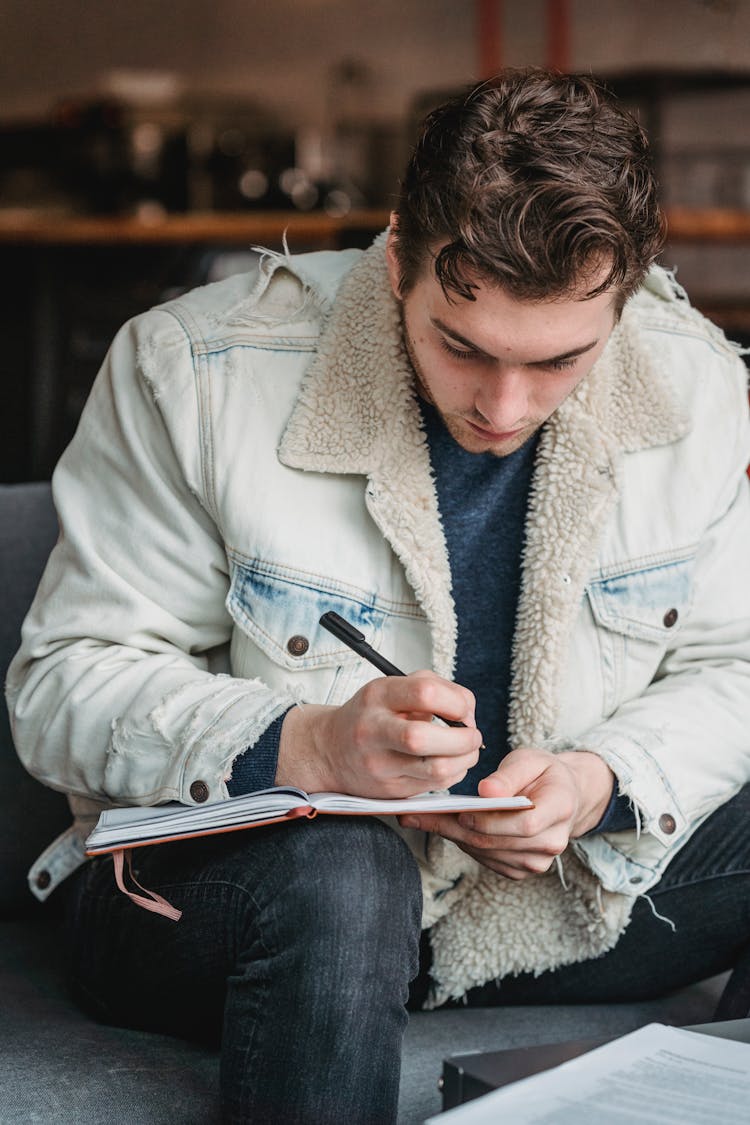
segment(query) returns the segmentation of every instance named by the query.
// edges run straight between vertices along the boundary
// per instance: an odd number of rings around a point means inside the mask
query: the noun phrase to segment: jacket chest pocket
[[[324,579],[316,580],[302,572],[261,563],[248,563],[231,560],[231,583],[226,605],[239,633],[232,642],[234,674],[249,677],[258,676],[273,687],[282,688],[292,683],[301,684],[304,698],[311,702],[340,702],[349,697],[359,685],[372,677],[374,670],[318,624],[321,615],[331,609],[349,621],[372,641],[380,634],[386,615],[364,592]]]
[[[691,606],[694,556],[645,567],[628,567],[590,582],[586,590],[597,627],[604,694],[604,711],[608,715],[624,702],[642,693],[657,675],[660,664],[667,650],[676,646],[681,628]]]

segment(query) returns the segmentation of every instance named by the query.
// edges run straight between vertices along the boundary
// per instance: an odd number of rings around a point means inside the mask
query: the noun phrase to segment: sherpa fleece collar
[[[399,304],[391,292],[386,266],[385,247],[387,232],[383,232],[357,261],[342,282],[321,338],[317,354],[308,372],[282,442],[281,455],[285,464],[314,471],[363,474],[373,477],[394,477],[393,459],[402,444],[424,444],[413,384],[413,373],[403,345]],[[639,340],[632,307],[628,305],[596,367],[553,417],[557,429],[564,429],[571,415],[588,414],[611,452],[632,451],[670,442],[684,435],[687,422],[671,389],[668,373]]]

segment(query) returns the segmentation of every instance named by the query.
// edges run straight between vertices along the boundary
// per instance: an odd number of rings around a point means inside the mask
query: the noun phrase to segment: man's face
[[[506,456],[519,448],[539,429],[589,372],[601,354],[616,321],[616,293],[610,289],[591,299],[584,299],[585,292],[595,287],[604,269],[586,279],[579,293],[560,298],[536,301],[518,299],[501,288],[478,284],[475,302],[456,296],[452,302],[446,298],[431,265],[403,299],[398,292],[399,271],[390,237],[388,259],[391,284],[401,303],[406,347],[416,375],[419,394],[435,406],[452,437],[468,452]]]

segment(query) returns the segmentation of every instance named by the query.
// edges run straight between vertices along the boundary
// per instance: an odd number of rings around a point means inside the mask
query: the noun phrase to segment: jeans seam
[[[157,883],[148,889],[168,896],[175,891],[202,890],[209,891],[213,889],[226,888],[238,895],[244,896],[251,904],[257,915],[263,910],[254,894],[246,887],[233,881],[225,879],[202,879],[198,880],[164,883]],[[259,940],[264,953],[270,956],[274,955],[259,932]]]

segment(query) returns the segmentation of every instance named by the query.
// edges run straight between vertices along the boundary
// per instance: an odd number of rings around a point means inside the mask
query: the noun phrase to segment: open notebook
[[[309,793],[294,787],[275,787],[213,803],[190,806],[173,803],[148,807],[115,808],[103,811],[96,826],[86,841],[86,854],[94,855],[151,844],[253,827],[320,813],[344,815],[394,815],[406,813],[452,813],[475,810],[516,810],[533,807],[527,797],[486,798],[440,793],[428,793],[409,798],[389,800],[359,797],[336,793]]]

